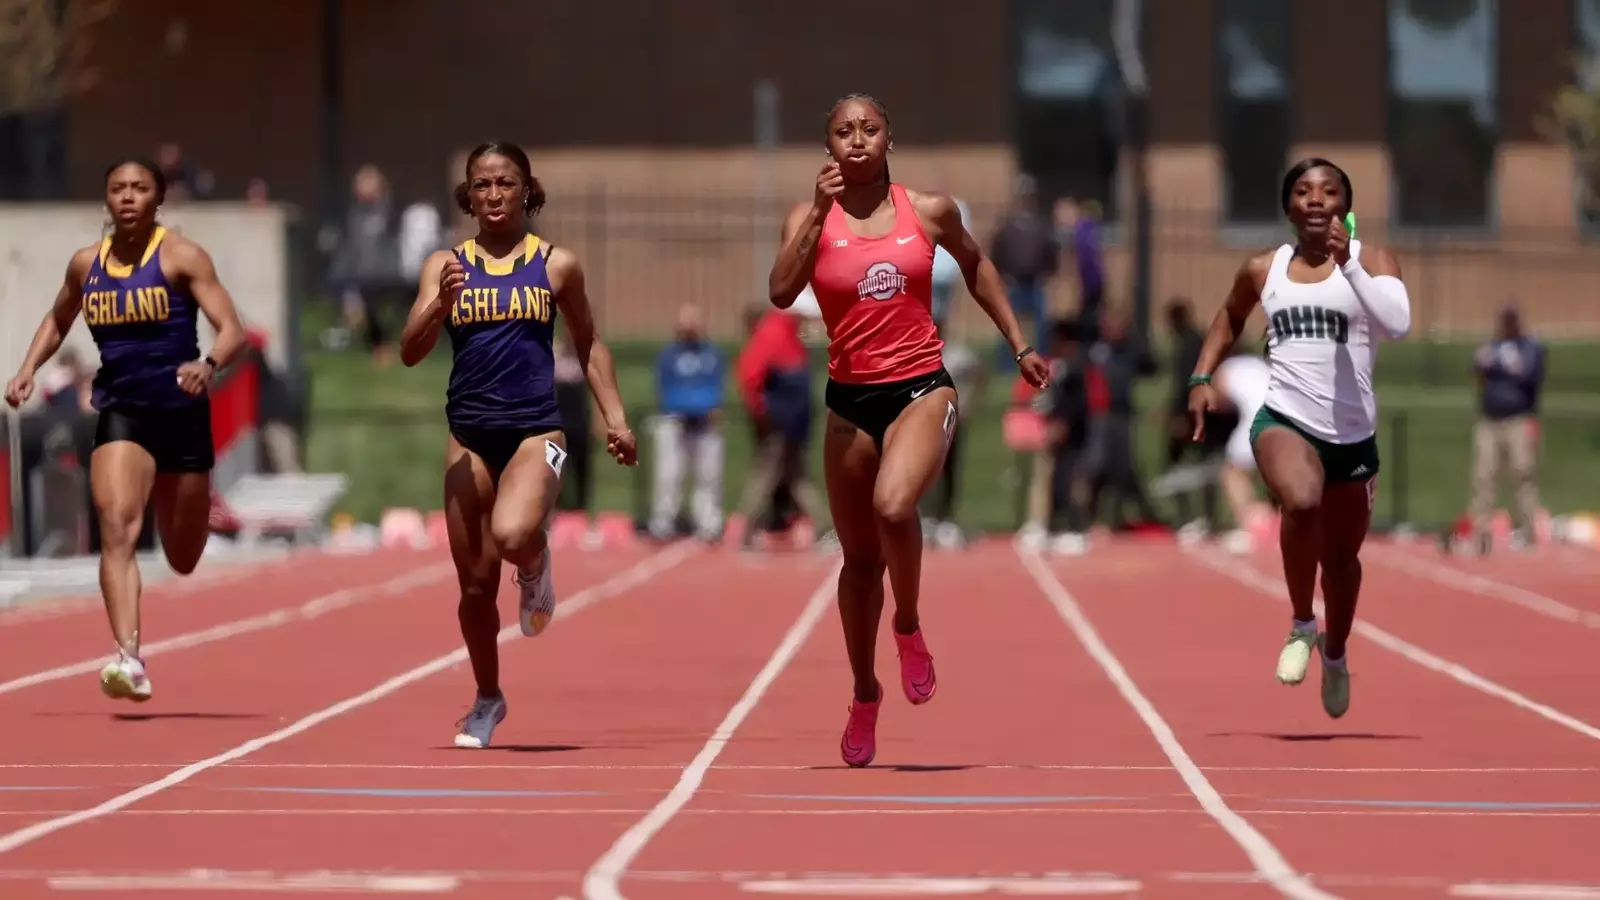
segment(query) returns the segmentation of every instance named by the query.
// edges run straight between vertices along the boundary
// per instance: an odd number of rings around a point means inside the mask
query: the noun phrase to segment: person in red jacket
[[[754,544],[758,517],[768,509],[778,485],[786,482],[797,505],[815,528],[820,519],[820,499],[806,473],[805,460],[813,417],[809,355],[800,334],[801,317],[791,311],[774,309],[764,314],[758,321],[736,363],[740,393],[757,426],[758,444],[756,460],[749,474],[738,509],[746,522],[740,549],[750,549]]]

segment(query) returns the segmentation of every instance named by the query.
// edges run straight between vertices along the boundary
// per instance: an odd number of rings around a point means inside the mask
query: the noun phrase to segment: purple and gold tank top
[[[94,381],[93,404],[96,409],[181,409],[208,402],[205,396],[191,396],[180,389],[176,375],[179,366],[200,358],[197,305],[189,294],[173,285],[162,272],[161,248],[167,229],[157,226],[138,264],[119,264],[111,258],[111,238],[104,239],[82,287],[82,316],[99,351],[102,363]]]
[[[451,425],[496,429],[559,429],[561,420],[555,390],[553,340],[557,311],[540,239],[529,234],[520,253],[508,260],[492,261],[470,239],[454,250],[466,270],[467,280],[445,323],[453,347],[453,365],[447,393],[446,418]]]

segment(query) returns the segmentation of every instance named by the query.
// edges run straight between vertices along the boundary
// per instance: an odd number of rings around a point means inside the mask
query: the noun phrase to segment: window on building
[[[1218,141],[1222,155],[1224,218],[1231,224],[1253,225],[1271,223],[1281,219],[1278,178],[1286,164],[1291,142],[1290,5],[1282,0],[1221,0],[1217,36]]]
[[[1576,0],[1574,7],[1578,48],[1577,84],[1591,97],[1600,97],[1600,0]],[[1600,232],[1600,147],[1590,147],[1585,157],[1578,160],[1579,169],[1577,176],[1578,214],[1581,227],[1588,232]]]
[[[1123,86],[1112,38],[1113,0],[1015,0],[1017,128],[1016,143],[1020,168],[1036,177],[1039,194],[1046,200],[1066,196],[1099,202],[1106,222],[1118,219],[1116,179],[1123,140],[1122,111]]]
[[[1391,215],[1401,227],[1481,228],[1491,225],[1496,128],[1496,0],[1389,0],[1389,146],[1393,175]]]

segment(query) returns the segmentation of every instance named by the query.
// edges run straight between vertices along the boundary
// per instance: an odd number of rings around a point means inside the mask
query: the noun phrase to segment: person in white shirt
[[[1346,644],[1353,625],[1362,576],[1359,554],[1369,526],[1379,465],[1373,375],[1378,339],[1404,337],[1411,324],[1410,300],[1394,253],[1362,244],[1353,238],[1353,189],[1348,175],[1327,159],[1308,158],[1293,166],[1282,181],[1281,204],[1295,232],[1295,242],[1251,256],[1239,269],[1230,296],[1214,320],[1191,381],[1190,411],[1197,440],[1203,435],[1204,415],[1223,403],[1211,377],[1258,303],[1267,316],[1270,379],[1264,401],[1251,426],[1252,447],[1263,479],[1281,509],[1279,546],[1295,619],[1278,661],[1277,680],[1290,685],[1303,682],[1313,646],[1319,651],[1323,663],[1322,703],[1330,717],[1344,716],[1350,702]],[[1326,611],[1325,632],[1319,635],[1313,604],[1319,567]]]
[[[1229,357],[1218,366],[1212,383],[1238,415],[1238,423],[1227,438],[1219,480],[1231,512],[1235,527],[1221,536],[1221,545],[1230,552],[1242,554],[1251,552],[1258,527],[1270,513],[1257,497],[1255,479],[1258,470],[1251,442],[1252,423],[1263,405],[1270,383],[1271,373],[1268,364],[1260,355],[1243,352]]]
[[[951,331],[949,319],[956,292],[963,284],[963,275],[954,257],[944,247],[936,247],[933,268],[932,315],[944,344],[941,358],[961,397],[969,400],[961,405],[938,482],[925,500],[923,522],[925,539],[930,540],[942,549],[951,550],[963,548],[969,543],[966,534],[955,521],[955,510],[966,427],[987,383],[987,372],[978,355]],[[963,200],[954,199],[964,226],[971,228],[970,209]]]

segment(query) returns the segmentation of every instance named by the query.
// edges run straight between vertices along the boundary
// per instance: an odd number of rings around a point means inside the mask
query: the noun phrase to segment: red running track
[[[710,898],[743,896],[1600,897],[1600,863],[1582,849],[1600,844],[1600,741],[1582,730],[1600,717],[1591,629],[1411,573],[1370,562],[1362,615],[1383,633],[1353,640],[1354,704],[1343,721],[1323,716],[1314,683],[1284,689],[1270,674],[1289,618],[1270,554],[1242,560],[1163,544],[1106,542],[1081,559],[1023,558],[1001,541],[927,557],[923,620],[942,680],[934,702],[914,709],[901,697],[891,640],[881,640],[879,671],[887,689],[875,766],[851,771],[837,757],[850,685],[831,597],[836,559],[809,555],[744,556],[685,545],[557,556],[560,620],[541,638],[522,638],[509,614],[502,676],[511,710],[489,751],[448,747],[472,689],[455,630],[453,584],[437,553],[303,558],[260,576],[151,602],[146,633],[193,638],[150,660],[158,697],[146,706],[112,705],[84,672],[25,684],[0,695],[0,897],[35,898],[84,892],[141,897],[218,897],[268,893],[560,898]],[[92,659],[106,644],[102,617],[85,611],[0,624],[0,682]]]

